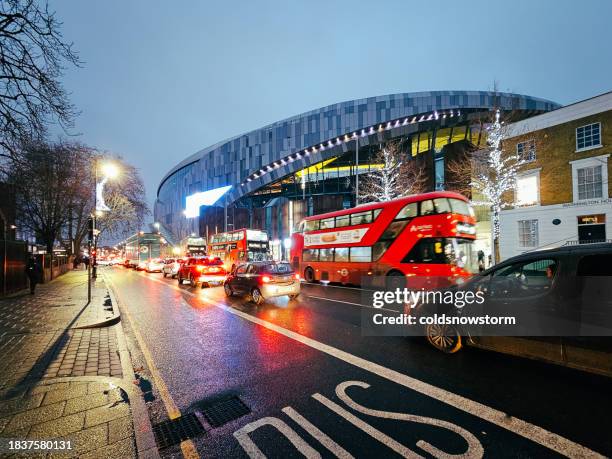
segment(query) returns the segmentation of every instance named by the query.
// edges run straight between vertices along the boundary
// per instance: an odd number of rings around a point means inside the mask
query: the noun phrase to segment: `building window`
[[[539,174],[538,172],[516,178],[516,205],[525,206],[538,204],[539,200]]]
[[[536,149],[534,140],[527,140],[529,141],[521,142],[517,143],[516,147],[518,159],[525,162],[532,162],[536,160]]]
[[[602,198],[603,194],[602,190],[603,186],[602,179],[602,166],[591,166],[593,167],[588,167],[577,169],[578,189],[578,199],[581,200]]]
[[[538,220],[518,220],[519,242],[520,247],[537,247],[538,243]]]
[[[576,147],[577,151],[593,148],[600,147],[601,145],[601,122],[591,124],[579,127],[576,130]]]
[[[445,172],[445,168],[444,157],[440,157],[435,159],[435,190],[444,190]]]

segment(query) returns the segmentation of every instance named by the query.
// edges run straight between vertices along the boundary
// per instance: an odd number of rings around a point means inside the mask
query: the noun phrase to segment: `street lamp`
[[[116,164],[110,162],[106,162],[100,165],[97,157],[94,161],[94,184],[95,188],[94,197],[94,211],[92,217],[93,254],[87,269],[91,271],[88,276],[88,299],[91,300],[91,279],[95,279],[97,276],[96,256],[97,258],[97,238],[99,231],[96,227],[96,217],[104,215],[102,213],[111,210],[105,203],[103,194],[104,186],[109,179],[113,179],[119,175],[119,169]],[[103,178],[98,184],[98,168],[100,168]],[[91,250],[91,241],[90,248]]]

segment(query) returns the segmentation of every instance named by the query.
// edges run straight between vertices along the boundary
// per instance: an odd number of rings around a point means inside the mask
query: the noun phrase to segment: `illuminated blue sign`
[[[199,216],[199,210],[201,206],[210,206],[214,204],[226,193],[231,189],[231,185],[197,193],[186,197],[186,207],[184,212],[185,218],[194,218]]]

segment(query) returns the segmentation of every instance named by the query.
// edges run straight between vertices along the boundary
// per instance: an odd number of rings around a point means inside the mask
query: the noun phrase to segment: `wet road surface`
[[[205,289],[179,286],[176,280],[116,267],[104,270],[130,326],[124,325],[143,389],[152,391],[147,394],[153,424],[169,419],[168,404],[184,416],[232,396],[238,396],[251,412],[216,428],[205,423],[207,432],[192,439],[192,445],[201,457],[325,457],[448,457],[465,454],[469,457],[555,457],[560,452],[571,456],[612,455],[609,415],[612,410],[612,380],[543,363],[470,348],[453,355],[441,354],[419,338],[361,336],[361,292],[356,289],[318,285],[304,285],[299,300],[273,299],[258,307],[242,298],[226,298],[221,287]],[[161,450],[163,457],[190,455],[184,444]]]

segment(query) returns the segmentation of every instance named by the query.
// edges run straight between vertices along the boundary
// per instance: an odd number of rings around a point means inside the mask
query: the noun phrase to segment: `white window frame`
[[[601,142],[602,138],[602,131],[601,122],[595,122],[591,123],[581,126],[577,127],[575,131],[575,138],[576,152],[581,152],[590,150],[603,147]],[[581,148],[578,147],[578,129],[585,128],[589,126],[593,126],[598,124],[599,128],[599,143],[595,145],[592,145]]]
[[[538,219],[526,219],[517,221],[518,227],[518,244],[520,248],[534,248],[538,247],[539,241],[539,223]],[[521,230],[522,226],[520,225],[524,222],[530,222],[531,226],[535,223],[535,227],[533,245],[524,245],[522,239],[521,234]]]
[[[591,200],[592,199],[580,200],[578,199],[579,195],[578,190],[578,169],[602,165],[602,197],[597,199],[609,199],[608,186],[608,159],[611,154],[608,154],[571,161],[569,163],[572,168],[572,182],[573,202],[578,203]]]
[[[531,143],[533,146],[533,159],[525,160],[525,163],[530,163],[536,161],[537,157],[537,153],[535,140],[534,139],[531,139],[520,142],[519,141],[516,145],[516,154],[520,161],[521,160],[522,160],[521,154],[519,152],[519,146],[523,146],[523,154],[524,156],[525,152],[529,152],[531,151],[529,147]],[[525,148],[526,147],[528,148],[526,151]]]
[[[514,205],[517,207],[528,207],[533,206],[540,205],[540,174],[541,168],[535,168],[516,175],[516,181],[515,188]],[[518,202],[518,181],[523,178],[527,178],[534,175],[536,176],[537,186],[536,184],[537,192],[537,197],[535,202],[530,204],[522,204]]]

